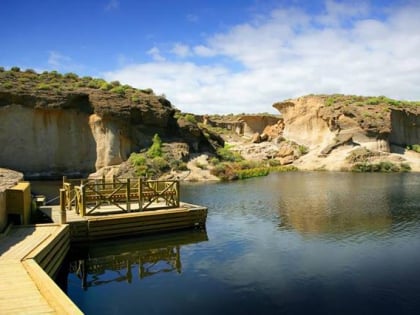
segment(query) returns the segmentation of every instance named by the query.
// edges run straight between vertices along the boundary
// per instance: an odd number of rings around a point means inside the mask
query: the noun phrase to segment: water
[[[70,272],[65,275],[66,282],[63,286],[72,300],[87,314],[339,314],[416,314],[420,312],[420,174],[368,174],[307,172],[273,174],[266,177],[230,183],[206,184],[183,184],[181,200],[209,207],[206,231],[193,231],[125,240],[117,240],[93,244],[87,248],[75,248],[70,258]]]

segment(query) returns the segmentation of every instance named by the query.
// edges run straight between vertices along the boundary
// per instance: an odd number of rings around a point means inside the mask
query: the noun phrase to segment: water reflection
[[[420,174],[384,174],[316,173],[297,172],[276,174],[261,178],[232,183],[183,185],[181,194],[184,201],[208,206],[207,233],[190,235],[174,234],[132,240],[132,247],[124,240],[95,244],[74,254],[72,262],[83,261],[86,272],[77,276],[77,263],[68,277],[68,295],[87,314],[281,314],[417,314],[420,307],[420,270],[417,265],[420,260]]]
[[[69,256],[68,273],[80,279],[81,285],[84,290],[92,287],[99,286],[115,282],[123,282],[132,283],[134,277],[138,277],[139,280],[161,273],[170,273],[174,272],[180,274],[182,271],[181,252],[180,250],[182,246],[203,242],[209,240],[206,231],[201,230],[199,231],[188,231],[168,234],[163,236],[155,236],[130,239],[122,239],[111,241],[96,243],[92,246],[73,246]]]
[[[394,185],[389,184],[389,177],[385,181],[384,174],[367,174],[345,174],[345,177],[335,174],[334,178],[329,174],[312,176],[307,174],[304,180],[294,177],[289,179],[288,185],[282,185],[282,190],[278,205],[281,228],[292,229],[304,234],[340,234],[345,235],[350,232],[384,232],[391,228],[401,203],[411,199],[415,195],[402,183],[404,176],[395,177],[396,181]],[[402,218],[398,218],[399,223]]]

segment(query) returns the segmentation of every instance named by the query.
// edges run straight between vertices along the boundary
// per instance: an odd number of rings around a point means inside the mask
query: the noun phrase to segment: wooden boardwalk
[[[43,225],[13,227],[4,235],[0,235],[0,314],[82,314],[75,304],[68,298],[40,266],[38,260],[41,264],[45,257],[58,254],[54,248],[60,248],[66,242],[63,238],[63,235],[68,235],[68,225],[47,224]],[[50,257],[45,260],[47,268],[55,268],[50,272],[54,272],[58,267],[48,264],[58,260]],[[57,240],[62,240],[58,243],[57,244]]]
[[[149,210],[147,211],[133,211],[129,213],[124,213],[118,212],[118,208],[112,205],[104,206],[96,210],[95,214],[89,215],[83,217],[79,215],[73,210],[69,211],[65,211],[66,218],[66,222],[70,227],[71,242],[80,242],[125,236],[143,235],[197,227],[204,228],[207,215],[207,208],[186,203],[180,203],[179,208]],[[41,206],[40,210],[49,217],[54,222],[59,224],[62,220],[62,212],[60,212],[60,206]]]

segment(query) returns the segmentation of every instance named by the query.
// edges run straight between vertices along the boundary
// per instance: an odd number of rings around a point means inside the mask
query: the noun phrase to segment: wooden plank
[[[42,294],[47,300],[49,304],[53,307],[58,314],[83,314],[80,310],[61,290],[51,279],[39,266],[33,259],[29,259],[22,262],[22,263],[30,276],[33,280]]]
[[[89,221],[88,224],[89,229],[93,226],[100,226],[104,228],[122,224],[129,224],[135,222],[140,222],[146,225],[149,224],[154,224],[154,222],[161,222],[161,221],[182,219],[197,218],[201,217],[202,216],[185,214],[183,215],[178,215],[166,216],[150,218],[138,217],[122,219],[117,220],[113,221],[114,220],[109,220],[103,221],[105,220],[97,221]]]
[[[69,230],[69,226],[67,225],[62,225],[60,226],[56,226],[56,229],[52,231],[50,235],[49,236],[50,240],[47,242],[45,241],[40,244],[34,248],[33,249],[25,258],[35,258],[38,260],[42,260],[43,258],[52,248],[64,238],[68,237]]]
[[[194,227],[196,222],[194,221],[183,221],[179,222],[166,222],[158,224],[152,225],[137,226],[121,227],[117,227],[112,230],[105,230],[99,229],[90,231],[89,237],[95,237],[101,235],[108,235],[108,236],[116,234],[117,235],[123,233],[135,233],[140,234],[150,232],[156,232],[176,229],[180,229]]]

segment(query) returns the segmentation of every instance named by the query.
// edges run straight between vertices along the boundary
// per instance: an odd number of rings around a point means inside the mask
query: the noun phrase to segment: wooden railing
[[[151,210],[167,208],[174,208],[179,207],[180,203],[179,186],[179,181],[168,181],[146,180],[139,178],[124,179],[115,177],[111,180],[106,180],[105,178],[97,179],[68,180],[67,178],[63,178],[63,188],[65,191],[65,206],[66,210],[71,210],[75,209],[76,213],[83,216],[88,215],[96,210],[100,209],[102,205],[110,205],[114,207],[114,210],[124,212]]]

